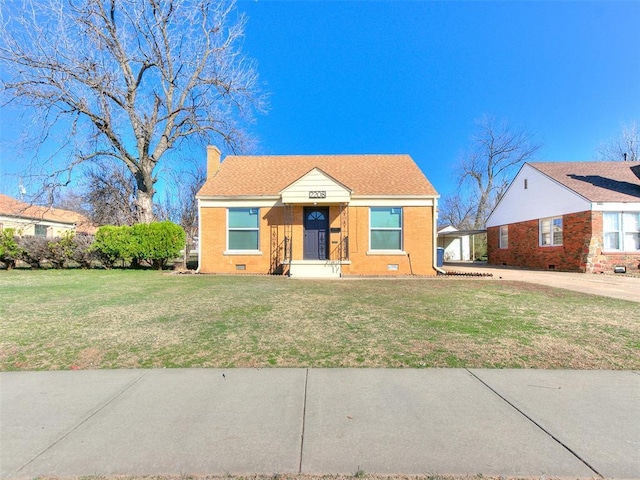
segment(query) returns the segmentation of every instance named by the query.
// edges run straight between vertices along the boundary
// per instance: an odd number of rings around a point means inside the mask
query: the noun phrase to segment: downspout
[[[196,270],[196,274],[200,274],[201,262],[202,239],[201,215],[201,205],[200,200],[201,199],[197,198],[198,210],[197,208],[198,214],[198,266]]]
[[[437,198],[434,198],[433,207],[433,222],[432,237],[433,235],[432,242],[433,250],[432,254],[433,262],[432,260],[434,270],[441,274],[445,274],[446,276],[446,271],[437,266],[437,221],[438,217],[437,212]]]

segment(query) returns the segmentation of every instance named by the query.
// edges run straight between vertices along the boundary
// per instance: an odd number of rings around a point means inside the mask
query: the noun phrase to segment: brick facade
[[[511,266],[545,270],[552,269],[563,271],[586,272],[593,273],[612,272],[615,266],[625,266],[628,272],[637,272],[640,268],[640,252],[629,253],[619,252],[604,252],[603,247],[603,212],[593,211],[587,211],[563,215],[563,244],[559,246],[539,246],[539,219],[511,224],[508,225],[508,248],[500,249],[499,244],[499,227],[489,227],[487,232],[488,250],[488,260],[490,264]]]
[[[369,207],[347,207],[348,232],[339,232],[341,225],[340,206],[330,205],[329,210],[329,226],[332,230],[329,240],[329,260],[339,260],[341,243],[348,234],[348,262],[342,263],[342,275],[435,275],[433,252],[433,207],[403,207],[403,254],[380,254],[369,251]],[[204,273],[244,273],[265,274],[284,273],[279,264],[284,257],[284,242],[286,231],[290,231],[292,256],[294,260],[303,258],[303,206],[293,206],[291,225],[285,228],[285,208],[281,206],[260,209],[260,232],[259,237],[260,253],[242,254],[225,254],[227,238],[226,223],[227,209],[222,207],[201,208],[201,258],[200,271]]]

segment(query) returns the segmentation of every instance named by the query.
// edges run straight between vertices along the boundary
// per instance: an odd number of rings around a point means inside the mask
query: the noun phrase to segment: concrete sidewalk
[[[125,370],[0,373],[0,475],[4,478],[32,478],[36,476],[234,474],[353,474],[358,471],[381,474],[435,474],[627,478],[640,479],[640,372],[627,371],[568,371],[432,369],[418,370],[371,369],[179,369],[171,370]]]

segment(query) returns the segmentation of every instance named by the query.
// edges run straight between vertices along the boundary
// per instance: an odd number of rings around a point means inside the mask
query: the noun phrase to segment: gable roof
[[[640,162],[534,162],[529,165],[547,176],[578,194],[590,202],[640,202]]]
[[[438,196],[437,192],[409,155],[284,155],[280,156],[227,156],[213,176],[209,172],[209,176],[197,196],[277,196],[281,191],[314,168],[318,168],[351,190],[354,195],[419,195]]]
[[[76,230],[80,232],[95,233],[95,228],[87,217],[76,212],[63,209],[33,205],[13,198],[6,195],[0,194],[0,215],[2,215],[34,221],[47,221],[72,225],[76,225]]]

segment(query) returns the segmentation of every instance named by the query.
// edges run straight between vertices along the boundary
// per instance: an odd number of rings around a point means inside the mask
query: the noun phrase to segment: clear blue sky
[[[413,157],[443,197],[454,190],[453,167],[470,142],[476,120],[486,113],[528,128],[544,144],[536,160],[568,161],[593,159],[598,145],[619,133],[623,124],[640,119],[640,1],[561,2],[557,1],[501,2],[371,1],[308,1],[238,0],[237,8],[249,17],[243,51],[256,60],[264,89],[270,93],[270,113],[258,117],[251,130],[260,140],[259,154],[407,153]],[[20,170],[19,160],[8,148],[13,120],[4,115],[0,149],[0,174]],[[17,186],[12,184],[6,193],[16,194]],[[22,159],[30,158],[30,152],[23,152]]]
[[[443,196],[453,190],[453,167],[472,136],[477,118],[490,113],[515,125],[525,125],[544,145],[536,159],[548,161],[592,160],[599,144],[621,132],[621,124],[640,119],[640,1],[560,2],[311,1],[240,0],[237,7],[249,16],[244,51],[258,61],[260,75],[272,97],[270,114],[258,118],[254,130],[261,140],[260,153],[273,154],[352,153],[409,153]]]

